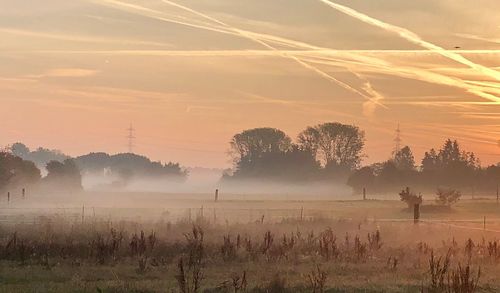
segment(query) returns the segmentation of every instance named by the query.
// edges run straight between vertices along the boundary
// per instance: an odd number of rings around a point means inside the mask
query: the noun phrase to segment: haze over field
[[[22,140],[30,147],[43,146],[60,149],[72,157],[98,150],[115,153],[127,151],[126,129],[131,121],[137,130],[135,151],[156,160],[180,162],[184,166],[198,166],[224,168],[232,166],[226,151],[232,136],[242,130],[265,126],[279,128],[295,138],[306,126],[331,121],[357,125],[366,132],[366,140],[364,164],[385,160],[392,154],[395,129],[400,122],[404,144],[410,145],[418,162],[430,147],[440,146],[446,138],[458,139],[466,150],[474,151],[484,166],[500,162],[500,23],[500,11],[497,0],[350,1],[306,0],[253,1],[195,0],[76,0],[14,1],[0,0],[0,134],[0,146]]]

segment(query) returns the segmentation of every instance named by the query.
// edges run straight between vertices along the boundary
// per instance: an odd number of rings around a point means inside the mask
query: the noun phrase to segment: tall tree
[[[362,156],[362,151],[364,146],[365,140],[364,132],[357,127],[352,125],[348,125],[336,123],[326,123],[317,125],[313,127],[309,127],[299,135],[298,140],[301,148],[311,150],[322,163],[325,167],[340,167],[352,170],[359,166]]]
[[[57,187],[63,189],[78,190],[82,189],[82,179],[80,171],[73,159],[67,159],[62,162],[56,161],[51,161],[47,164],[46,168],[48,173],[44,180]]]
[[[244,161],[251,162],[261,157],[267,153],[279,153],[287,151],[291,149],[292,145],[291,139],[281,130],[273,128],[254,128],[256,129],[247,130],[235,135],[232,139],[230,143],[232,153],[236,162],[242,162]]]
[[[415,160],[412,152],[409,146],[406,146],[394,154],[394,162],[397,168],[401,170],[414,170],[415,168]]]
[[[10,153],[4,152],[0,152],[0,189],[9,188],[19,187],[20,185],[33,184],[37,183],[41,178],[40,170],[36,167],[34,163],[24,160]]]

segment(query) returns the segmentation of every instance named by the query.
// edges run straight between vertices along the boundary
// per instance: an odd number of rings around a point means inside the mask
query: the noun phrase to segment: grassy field
[[[454,292],[498,292],[500,288],[499,274],[500,244],[497,240],[500,235],[500,206],[492,199],[463,200],[450,209],[428,205],[422,209],[422,222],[413,225],[413,215],[407,211],[406,205],[398,201],[382,200],[353,201],[349,200],[323,201],[273,200],[269,201],[233,199],[216,203],[206,198],[163,197],[153,207],[139,201],[133,208],[134,194],[118,206],[102,202],[92,202],[98,207],[95,216],[87,197],[73,204],[76,211],[83,202],[87,207],[86,217],[64,215],[48,205],[40,209],[32,202],[20,202],[1,209],[4,219],[17,219],[22,212],[25,222],[6,221],[0,225],[0,292],[195,292],[183,287],[183,283],[192,284],[194,279],[199,286],[198,292],[422,292],[441,292],[459,286],[473,291],[449,291]],[[449,263],[442,273],[443,282],[432,285],[440,276],[431,273],[430,263],[436,265],[439,258],[439,266]],[[452,281],[454,274],[463,277],[458,285]],[[471,268],[470,275],[464,276],[465,269],[459,271],[459,266]],[[480,268],[479,286],[475,289],[475,281]]]

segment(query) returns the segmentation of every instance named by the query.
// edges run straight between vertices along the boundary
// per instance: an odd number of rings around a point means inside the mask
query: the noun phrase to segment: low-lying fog
[[[327,199],[352,198],[352,189],[346,185],[321,182],[295,183],[292,182],[282,183],[258,180],[237,180],[225,181],[221,180],[224,170],[199,168],[194,168],[189,170],[189,175],[186,180],[170,179],[166,178],[142,177],[131,178],[125,182],[116,176],[101,174],[83,174],[82,181],[85,191],[94,192],[139,192],[154,193],[202,195],[213,198],[216,189],[219,189],[221,193],[232,198],[259,199],[279,199],[284,197],[295,200],[306,199],[310,200],[319,199]]]

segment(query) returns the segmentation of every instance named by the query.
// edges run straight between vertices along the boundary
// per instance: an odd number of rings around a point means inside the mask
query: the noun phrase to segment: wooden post
[[[10,192],[7,192],[7,195],[8,203],[10,203]]]
[[[85,213],[85,207],[83,204],[82,209],[82,225],[84,223]]]
[[[216,189],[215,194],[215,202],[218,202],[219,193],[219,189]]]
[[[420,216],[420,205],[418,204],[414,204],[414,224],[417,224],[419,222]]]
[[[496,196],[497,204],[499,203],[499,185],[497,182],[496,192]]]
[[[25,188],[22,188],[22,198],[25,199],[26,192]]]
[[[363,200],[366,200],[366,188],[363,188]]]
[[[301,206],[300,220],[301,221],[303,221],[304,208],[302,207]]]
[[[483,230],[486,230],[486,216],[484,216],[483,219]]]
[[[205,207],[201,206],[200,215],[200,216],[203,221],[204,215],[204,208]]]

